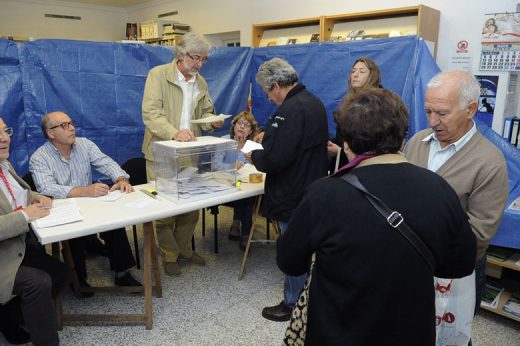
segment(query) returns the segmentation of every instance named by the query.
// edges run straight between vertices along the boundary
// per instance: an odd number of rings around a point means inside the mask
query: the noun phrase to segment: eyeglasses
[[[242,121],[237,121],[236,124],[237,125],[242,127],[249,128],[251,127],[251,124],[248,122],[244,121],[240,120]]]
[[[200,56],[197,55],[193,56],[188,53],[185,54],[194,61],[197,62],[201,62],[203,64],[207,63],[208,59],[208,57],[204,57]]]
[[[51,130],[60,127],[63,129],[68,129],[71,125],[74,126],[75,126],[76,122],[74,121],[70,121],[68,122],[64,122],[49,128],[47,128]]]
[[[1,135],[5,134],[6,136],[11,137],[14,131],[12,127],[7,127],[2,130],[1,128],[0,131],[0,135]]]

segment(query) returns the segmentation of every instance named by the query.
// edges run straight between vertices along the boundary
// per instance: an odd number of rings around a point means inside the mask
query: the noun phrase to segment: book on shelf
[[[312,34],[309,42],[319,42],[319,33],[315,33],[313,34]]]
[[[505,261],[515,253],[515,250],[513,249],[502,247],[490,245],[486,252],[487,256],[499,261]]]
[[[138,27],[137,23],[126,23],[126,36],[127,40],[137,40],[138,36]]]
[[[520,318],[520,293],[515,293],[511,295],[511,296],[506,302],[503,307],[502,311],[506,314],[514,316],[516,318]]]
[[[486,283],[484,294],[482,298],[481,306],[484,306],[489,308],[496,309],[498,306],[501,294],[504,292],[504,289],[492,285],[488,283]]]

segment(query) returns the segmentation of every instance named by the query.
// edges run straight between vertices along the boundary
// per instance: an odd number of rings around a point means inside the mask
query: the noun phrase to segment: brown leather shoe
[[[177,262],[164,262],[163,265],[165,274],[171,276],[177,276],[181,275],[181,270]]]
[[[240,221],[238,220],[233,220],[233,222],[231,226],[230,227],[228,238],[230,240],[239,240],[240,234]]]
[[[196,253],[194,250],[190,258],[182,257],[184,256],[179,256],[179,259],[188,261],[188,262],[192,264],[201,266],[205,266],[206,262],[204,258]]]

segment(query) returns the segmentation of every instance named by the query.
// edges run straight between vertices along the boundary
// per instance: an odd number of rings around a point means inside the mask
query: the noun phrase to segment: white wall
[[[72,4],[58,1],[26,0],[0,0],[0,35],[40,38],[54,38],[99,41],[114,41],[124,39],[126,27],[127,13],[125,9],[109,7],[89,6],[78,4]],[[80,16],[82,20],[73,20],[50,18],[43,17],[45,13],[75,16]]]
[[[458,40],[466,40],[469,44],[469,55],[471,59],[471,69],[474,74],[481,74],[478,69],[480,52],[480,36],[484,14],[499,12],[514,12],[519,0],[501,0],[485,1],[463,0],[397,0],[384,2],[379,0],[351,1],[323,0],[153,0],[145,5],[136,5],[125,10],[109,7],[78,5],[52,0],[0,0],[0,35],[23,36],[39,38],[62,38],[105,41],[113,41],[123,39],[126,22],[135,22],[156,19],[158,14],[177,10],[180,14],[164,18],[190,24],[194,31],[204,34],[226,33],[240,31],[241,46],[250,46],[252,24],[355,12],[360,12],[422,4],[437,9],[441,13],[437,61],[442,70],[454,69],[456,65],[452,64],[453,57],[460,54],[456,53]],[[82,16],[82,21],[51,19],[44,18],[43,13],[53,13]],[[497,103],[493,128],[501,132],[504,101]],[[496,101],[505,100],[507,96],[503,87]],[[508,73],[492,73],[501,76],[501,83],[507,81]]]
[[[449,69],[459,40],[463,39],[469,42],[469,50],[473,57],[473,71],[477,72],[480,49],[480,35],[484,14],[497,12],[514,11],[519,0],[474,1],[470,0],[455,1],[451,0],[395,0],[391,2],[383,2],[379,0],[351,1],[323,0],[181,0],[152,0],[148,4],[131,7],[126,10],[112,7],[92,6],[49,0],[0,0],[0,35],[21,36],[40,38],[63,38],[105,41],[124,39],[125,23],[156,19],[158,14],[177,10],[180,14],[165,18],[189,24],[195,31],[205,34],[212,34],[239,31],[242,46],[251,45],[251,24],[337,14],[368,11],[405,6],[413,6],[421,3],[439,10],[441,14],[437,62],[442,69]],[[52,13],[82,16],[80,21],[45,18],[43,13]]]

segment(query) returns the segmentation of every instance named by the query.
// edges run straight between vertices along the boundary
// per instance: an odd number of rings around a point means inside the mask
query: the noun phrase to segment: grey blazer
[[[8,200],[4,194],[0,192],[0,304],[4,304],[11,299],[15,276],[25,254],[25,243],[26,233],[30,230],[29,225],[21,212],[14,212]],[[31,203],[32,199],[39,194],[31,191],[29,186],[17,175],[9,163],[9,171],[19,184],[28,191],[28,203]]]

